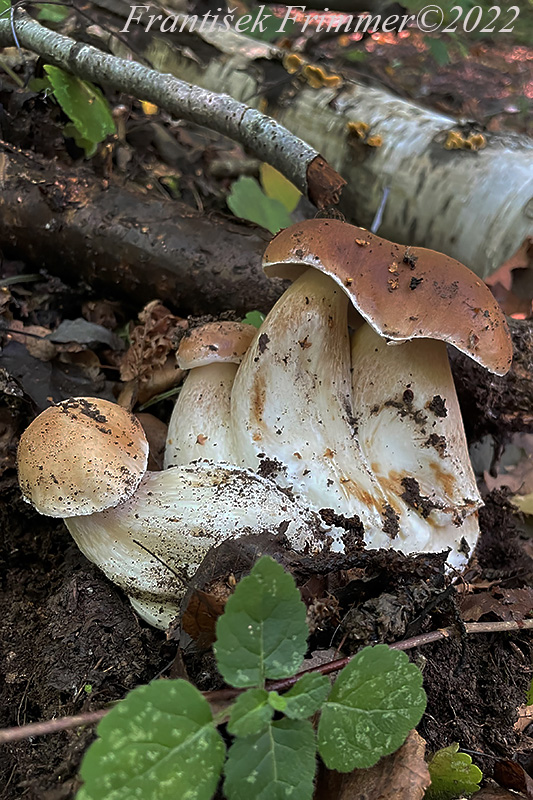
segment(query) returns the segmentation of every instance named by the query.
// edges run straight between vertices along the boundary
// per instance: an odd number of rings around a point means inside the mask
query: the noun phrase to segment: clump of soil
[[[0,705],[2,727],[94,710],[124,696],[132,688],[168,672],[174,662],[203,690],[222,685],[209,653],[198,645],[179,653],[179,636],[173,641],[139,621],[128,602],[78,550],[61,522],[40,516],[21,500],[14,477],[5,477],[0,485],[0,523],[5,535],[1,553],[4,580],[0,611],[1,670]],[[337,645],[340,653],[350,654],[364,644],[393,641],[453,623],[456,617],[453,589],[446,588],[441,555],[407,557],[392,551],[367,551],[354,548],[345,556],[310,557],[280,548],[279,537],[267,537],[223,546],[208,557],[190,592],[207,591],[217,595],[215,584],[231,586],[262,552],[270,552],[293,572],[308,606],[312,633],[310,651]],[[457,637],[412,651],[410,656],[423,668],[428,707],[419,730],[432,750],[458,740],[462,747],[495,756],[511,756],[517,740],[513,729],[517,708],[524,700],[530,678],[531,652],[528,634],[463,636],[458,625]],[[22,797],[32,800],[68,800],[77,790],[76,774],[84,751],[94,736],[94,728],[88,727],[4,746],[0,769],[3,800]],[[531,564],[520,552],[510,507],[500,493],[494,493],[483,512],[484,539],[479,550],[484,569],[503,570],[531,571]],[[506,541],[507,562],[494,540]]]

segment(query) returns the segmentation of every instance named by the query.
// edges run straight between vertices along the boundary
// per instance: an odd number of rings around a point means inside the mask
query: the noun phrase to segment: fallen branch
[[[30,18],[25,12],[18,10],[14,13],[16,35],[20,44],[52,63],[85,80],[106,84],[113,89],[152,103],[176,117],[207,127],[238,142],[253,155],[275,167],[297,186],[319,208],[336,204],[345,181],[332,169],[316,150],[291,133],[272,118],[224,94],[215,93],[146,67],[136,62],[109,55],[89,45],[81,44],[68,37],[45,28]],[[10,19],[0,17],[0,46],[12,46],[14,42]]]
[[[82,170],[63,171],[32,156],[9,149],[0,142],[3,184],[0,193],[0,246],[5,256],[22,259],[35,270],[43,268],[70,281],[84,280],[95,290],[141,306],[156,298],[186,314],[218,313],[232,308],[240,315],[255,308],[267,312],[283,291],[283,282],[268,280],[261,268],[261,256],[271,236],[262,229],[219,214],[203,215],[183,204],[95,178],[91,172]]]
[[[0,730],[0,745],[22,740],[27,738],[69,730],[85,725],[97,724],[111,709],[100,709],[100,710],[77,715]],[[301,672],[290,678],[268,682],[267,687],[269,691],[283,691],[290,688],[304,675],[308,673],[330,674],[344,668],[354,656],[333,661]],[[466,634],[509,632],[533,629],[533,619],[519,622],[514,621],[465,623],[464,627]],[[389,645],[391,649],[408,650],[451,637],[458,631],[455,626],[445,628],[426,633]],[[237,688],[203,692],[204,697],[212,702],[222,702],[234,698],[244,691]]]

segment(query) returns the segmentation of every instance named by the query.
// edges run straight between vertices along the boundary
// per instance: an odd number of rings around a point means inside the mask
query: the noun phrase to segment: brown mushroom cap
[[[512,344],[505,317],[489,289],[473,272],[456,260],[431,250],[392,243],[365,230],[337,220],[318,219],[295,224],[276,235],[265,251],[263,265],[266,275],[294,280],[308,267],[317,268],[337,282],[348,295],[356,309],[378,334],[389,340],[400,342],[416,338],[440,339],[451,344],[494,373],[502,375],[509,370],[512,359]]]
[[[55,517],[71,517],[90,514],[115,506],[129,498],[134,494],[146,470],[148,455],[148,444],[142,427],[137,419],[125,409],[111,402],[97,398],[74,398],[62,402],[45,410],[30,425],[23,434],[18,447],[17,462],[20,485],[24,496],[40,513]]]
[[[183,369],[191,369],[213,363],[232,363],[239,364],[257,332],[257,328],[251,325],[237,322],[224,321],[206,324],[188,331],[182,339],[178,348],[177,357],[179,367]]]

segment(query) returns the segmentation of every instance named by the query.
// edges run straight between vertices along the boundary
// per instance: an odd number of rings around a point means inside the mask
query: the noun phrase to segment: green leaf
[[[37,18],[40,22],[59,23],[63,22],[70,14],[70,8],[65,6],[47,4],[43,4],[40,8]]]
[[[145,800],[210,800],[216,788],[225,755],[224,743],[213,723],[210,706],[197,689],[184,680],[159,680],[133,690],[107,714],[98,726],[98,738],[89,748],[82,762],[81,771],[84,786],[78,797],[84,800],[131,800],[135,797],[141,797]]]
[[[287,703],[284,712],[289,718],[296,719],[304,719],[309,717],[318,711],[322,706],[331,689],[331,685],[329,679],[325,676],[315,673],[309,673],[301,677],[294,686],[286,693],[283,696]]]
[[[262,187],[267,197],[277,200],[284,206],[289,213],[295,210],[301,197],[301,193],[283,174],[267,163],[262,163],[260,169],[260,175]]]
[[[56,67],[45,65],[44,69],[54,90],[54,95],[64,111],[72,121],[81,141],[90,142],[90,147],[94,148],[96,144],[104,140],[106,136],[115,132],[115,126],[108,103],[98,88],[89,83],[71,75]]]
[[[235,215],[263,226],[273,234],[284,228],[288,227],[292,222],[291,218],[284,206],[277,200],[267,197],[255,179],[247,176],[242,176],[233,183],[231,191],[227,199],[228,206]]]
[[[256,328],[260,328],[265,318],[265,314],[262,313],[256,310],[246,313],[242,321],[243,323],[252,325],[256,327]]]
[[[4,12],[6,12],[11,8],[11,4],[10,0],[0,0],[0,16],[1,14],[3,19],[4,19],[9,17],[9,14]]]
[[[223,615],[217,621],[217,640],[214,647],[219,670],[227,683],[236,687],[263,686],[266,678],[279,679],[291,676],[296,673],[305,655],[308,632],[306,621],[306,610],[292,576],[285,572],[282,566],[268,556],[263,556],[256,563],[248,576],[240,581],[233,594],[227,601]]]
[[[441,39],[429,37],[425,37],[425,41],[427,44],[431,54],[438,65],[443,66],[449,63],[450,59],[448,49],[446,43]]]
[[[356,768],[367,768],[372,766],[384,755],[390,754],[400,747],[409,732],[420,720],[426,705],[426,697],[422,687],[422,675],[418,667],[410,663],[405,653],[391,649],[384,645],[363,648],[340,673],[324,706],[318,728],[319,751],[327,767],[342,772],[348,772]]]
[[[284,697],[280,695],[277,691],[269,691],[268,694],[268,703],[275,711],[284,712],[286,707],[287,703]]]
[[[483,776],[482,772],[477,766],[473,765],[470,756],[464,753],[458,753],[459,744],[455,744],[437,751],[428,765],[431,778],[431,785],[426,791],[425,800],[449,800],[465,795],[470,795],[479,790],[479,783]]]
[[[314,731],[309,721],[283,719],[272,723],[267,730],[256,736],[236,740],[230,748],[225,768],[224,792],[228,800],[249,800],[253,798],[263,800],[311,800],[313,793],[313,781],[316,767]]]
[[[228,731],[233,735],[239,737],[244,737],[261,733],[268,725],[274,714],[274,708],[268,703],[269,693],[263,689],[252,689],[239,696],[235,703],[231,708],[230,717],[227,727]]]
[[[342,53],[342,54],[346,60],[357,63],[357,62],[361,62],[366,60],[368,56],[367,52],[363,50],[354,49]]]

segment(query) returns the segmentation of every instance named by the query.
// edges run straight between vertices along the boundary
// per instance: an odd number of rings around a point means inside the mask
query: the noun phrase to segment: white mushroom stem
[[[462,420],[445,345],[442,341],[419,339],[397,345],[388,345],[366,322],[352,335],[352,388],[354,405],[358,412],[358,438],[375,476],[399,518],[398,536],[388,544],[405,552],[436,551],[452,546],[449,562],[453,565],[465,563],[479,536],[476,511],[482,504],[470,462]],[[372,547],[382,543],[373,538]]]
[[[213,363],[192,368],[185,380],[170,419],[164,461],[164,467],[184,465],[200,459],[206,459],[215,462],[236,462],[231,438],[230,417],[230,401],[231,391],[238,365],[231,363]]]
[[[65,519],[68,529],[86,557],[99,566],[111,580],[125,590],[139,614],[156,627],[165,628],[177,614],[188,584],[209,548],[229,539],[245,534],[256,534],[267,531],[285,534],[294,548],[322,549],[326,538],[320,529],[320,522],[316,516],[269,481],[232,465],[198,463],[145,475],[138,489],[130,499],[113,508],[87,516]],[[342,532],[334,530],[327,532],[334,537]]]
[[[338,284],[315,269],[309,269],[292,284],[268,315],[238,370],[232,391],[231,416],[236,452],[244,466],[258,471],[262,459],[270,459],[269,467],[277,469],[276,482],[289,487],[315,510],[330,508],[348,517],[357,515],[369,531],[383,530],[382,514],[387,502],[379,485],[372,475],[357,438],[357,423],[352,414],[350,375],[350,348],[347,323],[348,299]]]

